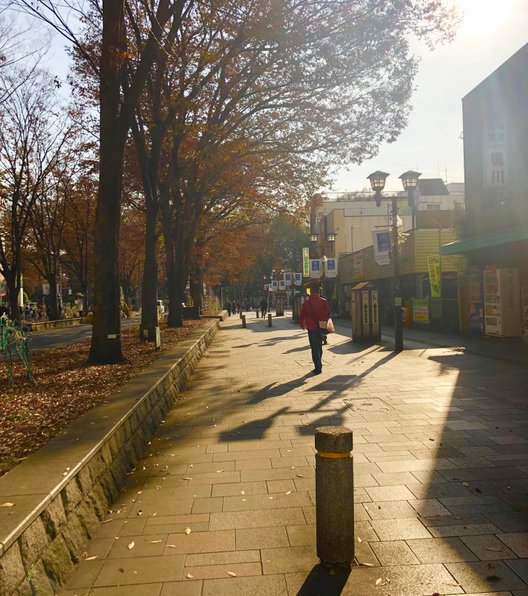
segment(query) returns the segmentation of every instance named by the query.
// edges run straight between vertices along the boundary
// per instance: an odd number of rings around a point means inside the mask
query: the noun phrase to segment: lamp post
[[[392,234],[393,283],[393,299],[395,340],[394,351],[397,353],[403,351],[403,328],[401,308],[402,302],[399,267],[399,257],[398,234],[397,216],[398,212],[397,197],[393,196],[391,200]],[[366,177],[370,180],[371,186],[375,193],[376,206],[381,206],[381,193],[385,186],[385,181],[389,174],[381,171],[377,171]]]
[[[421,175],[421,173],[410,170],[408,170],[398,177],[402,180],[403,187],[408,193],[408,203],[412,210],[412,230],[414,231],[416,228],[416,213],[415,194],[415,190],[417,186],[418,179]]]

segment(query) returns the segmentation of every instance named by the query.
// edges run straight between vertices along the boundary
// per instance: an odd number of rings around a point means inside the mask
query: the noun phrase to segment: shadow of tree
[[[266,432],[271,426],[275,418],[284,414],[289,410],[289,407],[283,407],[267,417],[249,422],[232,429],[220,433],[220,437],[222,441],[230,442],[237,441],[245,441],[251,439],[260,439],[264,436]]]

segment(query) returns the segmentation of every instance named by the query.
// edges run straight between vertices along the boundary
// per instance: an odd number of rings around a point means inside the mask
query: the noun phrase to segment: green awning
[[[489,235],[463,239],[441,246],[442,255],[455,255],[464,253],[483,248],[491,247],[515,242],[519,241],[528,240],[528,227],[502,231]]]

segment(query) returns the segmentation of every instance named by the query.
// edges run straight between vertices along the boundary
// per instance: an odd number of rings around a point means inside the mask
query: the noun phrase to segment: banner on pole
[[[293,276],[293,282],[295,286],[300,286],[302,285],[302,281],[303,275],[302,273],[294,273]]]
[[[309,260],[310,268],[310,278],[314,279],[318,279],[321,277],[322,271],[322,264],[320,259],[311,259]]]
[[[303,277],[309,277],[310,275],[310,271],[309,252],[309,248],[305,247],[302,249],[303,263],[303,272],[302,270]]]
[[[427,257],[427,258],[431,292],[431,297],[436,298],[441,298],[441,284],[440,261],[440,257],[437,255],[431,255]]]
[[[284,282],[287,287],[290,287],[292,284],[292,273],[290,272],[285,272],[284,275]]]
[[[379,265],[386,265],[390,263],[390,257],[391,245],[390,232],[386,230],[377,230],[372,232],[375,262]]]
[[[325,265],[326,275],[329,278],[335,278],[337,275],[337,260],[334,258],[327,258]]]
[[[285,280],[279,280],[278,284],[278,289],[281,291],[285,291],[286,289],[286,287]]]

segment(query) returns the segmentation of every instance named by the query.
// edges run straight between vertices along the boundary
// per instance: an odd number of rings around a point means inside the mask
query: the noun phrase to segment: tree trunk
[[[103,27],[100,84],[100,168],[95,227],[95,286],[93,327],[89,358],[90,363],[118,363],[123,361],[121,334],[119,270],[118,258],[119,254],[118,245],[120,222],[120,205],[122,181],[123,159],[127,129],[124,118],[119,119],[120,101],[120,66],[123,62],[124,8],[124,0],[103,0]]]
[[[58,306],[57,289],[57,279],[56,275],[49,275],[46,281],[49,283],[50,291],[48,298],[49,316],[49,320],[58,320],[60,315]]]
[[[7,290],[7,294],[9,309],[9,314],[11,321],[20,320],[21,315],[18,303],[18,299],[20,290],[20,286],[17,282],[17,277],[16,273],[4,271],[4,276],[6,284]]]
[[[143,329],[149,330],[158,325],[157,298],[158,268],[156,250],[156,239],[157,205],[147,201],[146,208],[145,249],[145,257],[142,284],[141,336],[143,339]],[[150,335],[147,339],[151,340]]]
[[[197,308],[197,313],[200,314],[202,313],[203,305],[203,275],[201,269],[197,267],[195,267],[191,275],[190,280],[190,291],[194,306]]]

